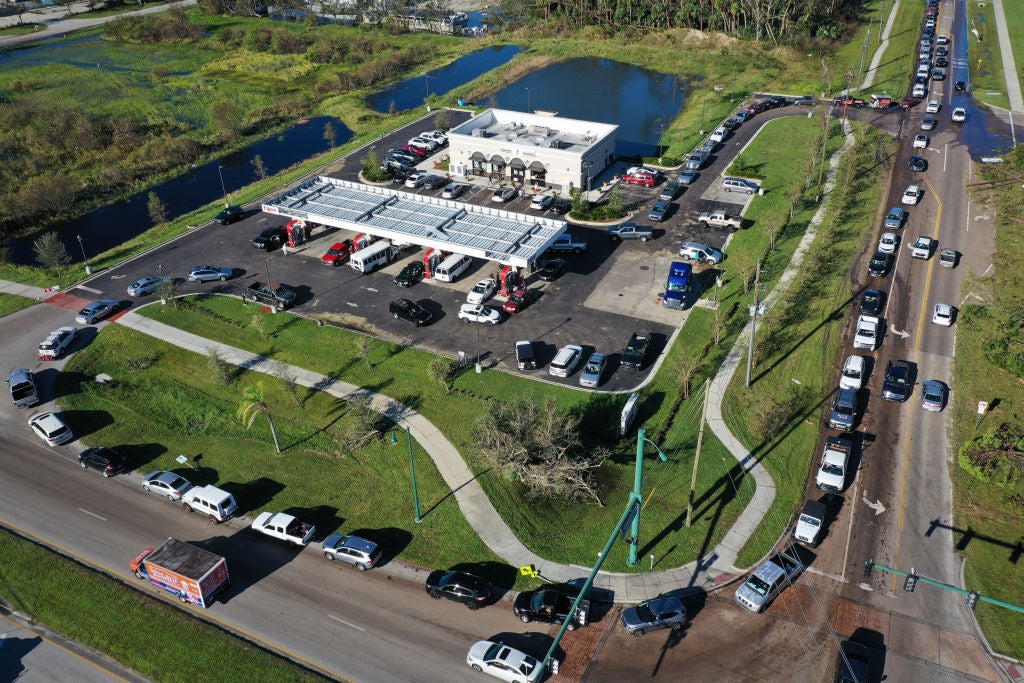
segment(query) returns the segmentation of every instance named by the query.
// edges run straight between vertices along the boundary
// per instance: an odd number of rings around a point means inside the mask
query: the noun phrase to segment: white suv
[[[31,416],[28,421],[29,425],[48,446],[55,446],[64,444],[74,439],[73,433],[66,423],[54,412],[44,412]]]
[[[379,563],[383,553],[376,543],[360,537],[333,533],[322,542],[322,550],[324,557],[328,560],[339,560],[353,565],[360,571],[364,571],[375,566]]]
[[[227,520],[237,509],[237,504],[233,496],[228,492],[211,485],[194,487],[185,492],[181,497],[185,511],[189,512],[196,511],[207,514],[210,522],[216,524]]]
[[[549,367],[549,374],[558,377],[567,377],[572,374],[582,357],[583,349],[577,345],[566,345],[559,350]]]

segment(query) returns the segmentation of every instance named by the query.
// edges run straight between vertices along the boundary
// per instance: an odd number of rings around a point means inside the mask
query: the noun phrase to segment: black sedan
[[[869,263],[868,270],[869,275],[875,277],[884,277],[889,271],[893,260],[891,254],[885,252],[877,251]]]
[[[426,591],[434,600],[443,598],[464,604],[471,610],[475,610],[489,603],[493,592],[492,585],[487,580],[465,572],[457,571],[435,570],[427,577],[425,587]]]
[[[545,259],[538,263],[537,277],[541,280],[550,282],[555,280],[565,273],[566,269],[566,261],[562,259]]]
[[[918,155],[913,155],[908,162],[909,169],[916,172],[922,172],[927,170],[928,166],[927,160]]]

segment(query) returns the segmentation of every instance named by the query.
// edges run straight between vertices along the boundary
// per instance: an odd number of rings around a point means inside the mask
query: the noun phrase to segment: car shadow
[[[97,410],[60,410],[59,413],[71,429],[76,440],[100,431],[105,428],[114,424],[114,419],[108,412]]]
[[[125,472],[143,469],[149,470],[148,465],[167,452],[167,448],[163,444],[151,443],[143,443],[139,444],[124,444],[111,447],[125,459]]]
[[[281,483],[266,477],[262,477],[248,483],[227,482],[218,486],[233,495],[238,506],[235,516],[241,516],[264,507],[279,493],[286,487]]]
[[[316,506],[314,507],[290,507],[280,511],[286,514],[292,515],[300,521],[308,524],[312,524],[317,528],[311,542],[320,542],[344,523],[345,519],[339,516],[337,508],[329,506]]]
[[[216,536],[203,540],[186,541],[226,559],[231,582],[230,587],[217,597],[225,604],[249,587],[258,583],[292,561],[304,549],[291,546],[283,542],[274,540],[252,531],[248,527],[238,530],[230,536]]]
[[[517,569],[505,563],[492,561],[483,561],[481,562],[465,562],[455,564],[448,568],[449,571],[459,571],[474,575],[487,580],[492,586],[492,594],[489,604],[497,603],[512,591],[518,575]]]

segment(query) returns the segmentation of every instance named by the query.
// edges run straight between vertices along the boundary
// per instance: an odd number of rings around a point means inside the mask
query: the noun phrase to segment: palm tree
[[[266,416],[270,427],[277,453],[281,453],[275,427],[268,406],[265,401],[265,394],[263,382],[258,382],[253,386],[246,387],[237,414],[238,419],[246,424],[247,429],[251,427],[258,416],[262,414]]]

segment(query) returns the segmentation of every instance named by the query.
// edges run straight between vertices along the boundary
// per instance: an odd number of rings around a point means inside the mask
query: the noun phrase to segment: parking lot
[[[514,341],[533,340],[539,368],[531,374],[560,383],[576,386],[578,372],[565,379],[548,377],[547,366],[559,348],[569,343],[583,346],[584,358],[596,350],[610,356],[609,371],[600,390],[628,391],[641,384],[702,290],[715,281],[716,270],[697,266],[696,286],[684,311],[665,309],[660,302],[669,265],[683,240],[698,241],[726,251],[731,230],[698,227],[697,213],[719,207],[736,213],[756,197],[720,191],[720,172],[765,120],[788,112],[783,109],[762,114],[738,129],[717,152],[692,185],[682,187],[664,221],[655,224],[654,239],[647,242],[611,242],[604,227],[569,225],[569,233],[589,244],[585,254],[558,255],[568,261],[565,274],[550,283],[524,272],[527,286],[540,294],[531,305],[494,326],[461,322],[456,315],[469,290],[479,279],[496,275],[498,264],[479,260],[453,284],[424,280],[407,289],[395,286],[393,278],[409,260],[421,260],[424,252],[415,246],[404,249],[398,260],[375,272],[364,275],[346,266],[325,266],[319,259],[332,244],[354,235],[331,227],[313,234],[310,241],[294,249],[265,252],[251,248],[250,241],[264,228],[282,224],[282,217],[249,210],[243,220],[227,226],[209,224],[109,272],[99,274],[72,293],[91,299],[116,298],[127,301],[125,287],[139,277],[161,274],[178,277],[182,293],[209,291],[238,294],[253,281],[270,279],[293,289],[299,294],[295,312],[456,358],[462,353],[471,360],[479,354],[484,366],[515,371]],[[637,223],[648,224],[647,213],[667,179],[663,178],[653,189],[618,182],[630,163],[618,162],[591,181],[593,195],[617,185]],[[619,369],[619,354],[633,332],[651,332],[654,341],[643,372]],[[389,314],[388,303],[398,296],[413,299],[432,312],[432,324],[418,328]],[[192,266],[209,263],[232,268],[235,275],[225,283],[185,283],[184,276]],[[482,179],[465,179],[473,185],[458,201],[491,205],[494,186]],[[332,176],[355,180],[365,148],[351,153]],[[431,118],[392,133],[380,146],[389,147],[413,136],[413,131],[433,128]],[[553,212],[531,210],[531,191],[506,203],[503,207],[519,213],[557,217]],[[417,165],[443,176],[429,157]],[[440,194],[441,190],[401,188],[403,192]],[[500,309],[501,299],[491,299],[487,304]]]

